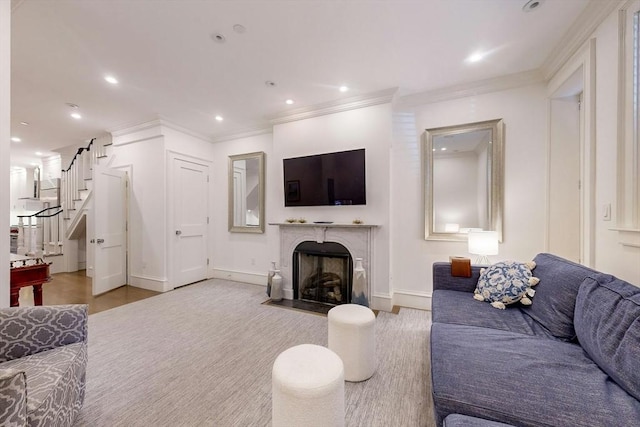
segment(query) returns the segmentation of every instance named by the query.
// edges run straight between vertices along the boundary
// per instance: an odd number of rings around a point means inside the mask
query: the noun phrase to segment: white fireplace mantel
[[[372,234],[377,225],[363,224],[317,223],[269,223],[269,225],[275,225],[280,227],[280,268],[283,281],[284,299],[293,299],[292,263],[293,259],[293,253],[298,244],[305,241],[314,241],[318,243],[335,242],[342,244],[350,252],[352,259],[362,258],[364,267],[367,274],[367,298],[371,302],[371,292],[374,276],[371,267],[374,251]]]

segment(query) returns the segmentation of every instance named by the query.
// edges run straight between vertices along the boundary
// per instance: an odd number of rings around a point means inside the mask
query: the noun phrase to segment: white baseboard
[[[370,308],[383,311],[391,312],[393,307],[392,298],[389,294],[374,294],[371,301]]]
[[[165,292],[169,291],[173,289],[170,285],[166,279],[155,278],[136,275],[129,275],[129,285],[140,288],[158,292]]]
[[[251,273],[235,271],[231,270],[220,269],[212,268],[213,278],[242,282],[257,285],[266,286],[267,282],[267,275],[263,274]]]
[[[393,293],[393,305],[410,308],[413,308],[427,310],[431,310],[431,299],[432,297],[431,293],[422,293],[413,291],[399,290],[395,290]]]

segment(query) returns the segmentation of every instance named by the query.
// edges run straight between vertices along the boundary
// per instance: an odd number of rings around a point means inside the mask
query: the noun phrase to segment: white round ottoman
[[[363,381],[369,379],[375,371],[376,367],[375,340],[375,316],[372,310],[367,307],[356,304],[343,304],[332,308],[328,313],[328,348],[334,351],[342,360],[344,364],[345,380],[353,382]]]
[[[272,427],[324,426],[331,427],[341,427],[345,425],[344,388],[344,370],[342,361],[333,351],[321,346],[309,344],[302,344],[288,349],[281,353],[275,360],[272,371]]]

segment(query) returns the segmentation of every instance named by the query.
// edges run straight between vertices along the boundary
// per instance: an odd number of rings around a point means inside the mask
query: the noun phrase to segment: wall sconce
[[[483,265],[490,265],[491,263],[488,257],[490,255],[496,255],[499,253],[498,236],[498,231],[469,231],[468,236],[468,252],[477,256],[474,264]]]

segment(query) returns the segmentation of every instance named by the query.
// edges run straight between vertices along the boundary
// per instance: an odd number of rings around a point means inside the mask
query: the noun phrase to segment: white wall
[[[599,27],[593,35],[596,40],[596,116],[597,120],[596,133],[596,199],[595,262],[595,268],[612,274],[640,286],[640,249],[621,245],[618,232],[609,229],[616,227],[616,167],[617,115],[623,113],[617,111],[617,75],[618,54],[617,45],[618,29],[617,22],[618,12],[614,11]],[[602,205],[611,203],[612,221],[605,221],[601,213]]]
[[[215,238],[213,253],[213,263],[216,277],[240,278],[253,283],[263,283],[271,261],[279,261],[279,227],[266,225],[265,234],[228,233],[228,156],[238,154],[260,151],[266,152],[266,223],[284,222],[288,218],[304,218],[308,221],[333,221],[339,223],[349,223],[358,218],[369,224],[379,225],[375,232],[375,258],[372,262],[375,280],[372,300],[390,301],[389,202],[390,179],[391,113],[391,104],[385,104],[286,123],[274,126],[273,134],[266,134],[213,144],[213,175],[215,203],[213,207],[213,231]],[[286,158],[353,149],[366,148],[367,188],[367,205],[358,206],[284,207],[282,160]]]
[[[272,214],[275,202],[272,196],[280,187],[274,177],[274,171],[281,166],[281,160],[276,159],[273,155],[273,136],[269,133],[223,142],[211,144],[212,168],[212,178],[213,196],[211,229],[213,237],[212,260],[215,277],[232,278],[240,278],[251,283],[261,283],[266,285],[266,275],[272,261],[279,261],[278,232],[277,227],[265,225],[265,234],[245,233],[229,233],[228,225],[228,156],[256,152],[265,152],[266,188],[266,196],[265,205],[267,222],[274,222]]]
[[[350,223],[357,218],[361,219],[364,223],[378,225],[374,232],[374,258],[371,263],[373,282],[372,297],[374,304],[376,300],[390,300],[390,215],[390,161],[392,138],[392,108],[390,104],[384,104],[306,119],[274,126],[273,156],[278,162],[275,168],[268,170],[269,179],[268,200],[272,201],[266,212],[269,222],[282,222],[288,218],[304,218],[308,221],[332,221],[338,223]],[[366,152],[367,198],[366,205],[355,206],[284,207],[282,159],[336,151],[340,151],[365,148]],[[280,250],[274,246],[272,250]]]
[[[130,188],[128,238],[129,242],[128,259],[131,285],[154,290],[166,290],[168,281],[166,240],[167,232],[166,218],[167,214],[166,191],[166,180],[164,138],[158,127],[149,130],[141,135],[129,134],[114,136],[111,154],[113,158],[109,167],[129,167],[131,171],[129,178]]]
[[[507,259],[528,261],[544,249],[545,159],[545,144],[547,132],[545,86],[539,84],[524,87],[408,108],[397,105],[394,115],[394,141],[392,163],[391,207],[392,211],[391,235],[391,256],[393,287],[398,301],[407,296],[423,300],[424,306],[428,306],[432,288],[432,263],[438,261],[447,261],[450,255],[469,256],[466,242],[424,241],[424,203],[421,158],[421,138],[425,129],[503,118],[505,125],[505,162],[503,243],[500,244],[500,255],[491,258],[492,262]]]

